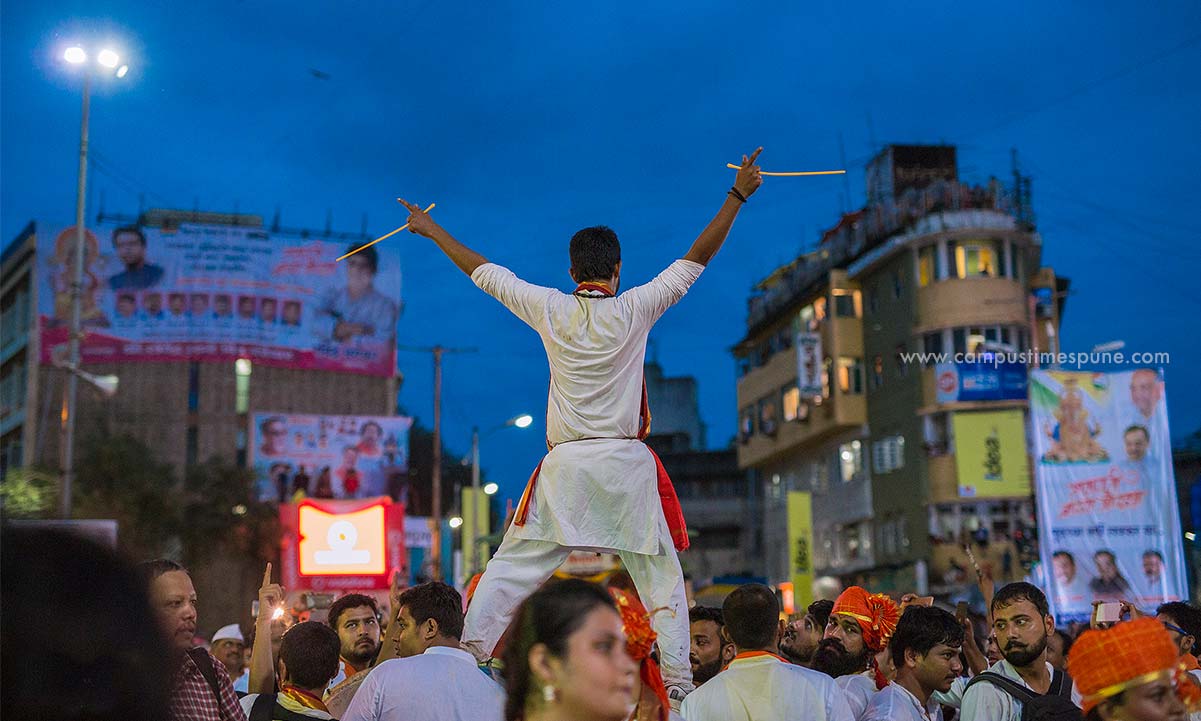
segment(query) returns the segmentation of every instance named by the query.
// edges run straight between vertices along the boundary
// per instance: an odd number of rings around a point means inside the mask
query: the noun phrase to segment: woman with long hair
[[[547,585],[529,596],[516,612],[503,655],[507,694],[505,721],[625,721],[633,710],[632,701],[638,666],[628,653],[622,619],[612,598],[606,590],[594,584],[578,580],[565,580]]]

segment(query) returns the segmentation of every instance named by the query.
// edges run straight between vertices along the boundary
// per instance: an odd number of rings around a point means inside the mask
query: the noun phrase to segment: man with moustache
[[[875,693],[888,683],[880,678],[874,662],[876,654],[884,650],[900,618],[899,606],[885,594],[871,594],[861,587],[853,586],[845,590],[834,603],[824,636],[813,657],[813,668],[835,678],[838,685],[845,693],[853,715],[857,719],[862,716]]]
[[[148,589],[152,607],[156,615],[160,630],[172,647],[176,668],[171,690],[169,721],[246,721],[225,665],[213,657],[205,648],[192,648],[197,622],[197,596],[190,576],[183,566],[166,558],[142,563],[139,569]]]
[[[698,687],[718,674],[735,656],[735,648],[724,632],[724,622],[721,609],[702,606],[696,606],[689,610],[691,645],[689,657],[694,683]]]
[[[832,601],[823,599],[815,601],[808,606],[804,615],[789,622],[786,626],[780,645],[780,654],[795,664],[810,667],[819,644],[823,637],[833,605]]]
[[[1061,684],[1071,684],[1071,678],[1064,676],[1055,684],[1058,673],[1047,660],[1047,639],[1055,630],[1054,619],[1050,614],[1046,598],[1041,590],[1029,583],[1019,582],[1006,585],[997,592],[991,604],[993,627],[1003,658],[989,668],[989,673],[999,675],[1037,695],[1046,695]],[[963,693],[960,721],[1021,721],[1023,702],[982,674],[971,682]],[[1073,684],[1071,688],[1071,703],[1081,706],[1081,698]]]
[[[874,696],[860,719],[864,721],[942,721],[941,705],[932,696],[937,692],[948,692],[963,669],[959,656],[964,640],[964,629],[951,613],[935,607],[911,606],[905,610],[890,641],[892,660],[897,670],[896,679]]]
[[[346,594],[335,601],[330,607],[327,622],[338,634],[341,646],[340,655],[342,663],[338,673],[330,683],[332,689],[344,680],[373,665],[380,650],[381,638],[378,607],[374,598],[361,594]]]

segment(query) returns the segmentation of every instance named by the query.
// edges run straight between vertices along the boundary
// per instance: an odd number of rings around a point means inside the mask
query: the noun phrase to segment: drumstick
[[[969,544],[964,544],[963,547],[976,573],[978,578],[983,578],[983,574],[973,553]]]
[[[788,177],[805,176],[829,175],[838,174],[845,174],[846,170],[827,170],[825,171],[811,171],[789,172],[771,172],[761,171],[759,175],[766,176]],[[726,168],[737,169],[741,169],[740,165],[728,163]]]
[[[408,228],[409,223],[406,224],[370,242],[347,253],[337,258],[335,262],[340,261],[390,237]],[[437,205],[432,202],[423,212],[427,213]]]

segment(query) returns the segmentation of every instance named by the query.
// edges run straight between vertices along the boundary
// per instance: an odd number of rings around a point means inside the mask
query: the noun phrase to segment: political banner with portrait
[[[1146,611],[1163,602],[1187,598],[1186,575],[1162,376],[1156,370],[1142,369],[1130,372],[1102,373],[1044,370],[1031,373],[1030,390],[1041,558],[1051,571],[1045,574],[1050,605],[1058,623],[1089,620],[1092,600],[1127,600]]]
[[[80,318],[86,335],[81,350],[83,362],[171,361],[182,360],[221,361],[242,358],[267,365],[389,376],[395,373],[397,328],[400,312],[400,260],[397,245],[382,243],[338,263],[335,259],[356,244],[275,235],[261,227],[185,224],[175,228],[124,227],[88,228],[85,234],[85,265]],[[43,364],[59,360],[68,341],[76,229],[40,223],[36,227],[40,285],[38,306]]]
[[[407,503],[407,479],[411,417],[402,417],[254,413],[251,418],[250,441],[250,463],[255,475],[257,497],[262,501],[297,502],[306,498],[355,499],[388,496]]]

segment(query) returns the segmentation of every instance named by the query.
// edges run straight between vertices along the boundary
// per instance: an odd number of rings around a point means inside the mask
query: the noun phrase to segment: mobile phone
[[[1097,621],[1101,623],[1115,623],[1120,620],[1121,610],[1121,604],[1117,602],[1105,602],[1098,605],[1097,614]]]
[[[969,618],[969,604],[965,601],[958,601],[956,609],[956,618],[962,621]]]

